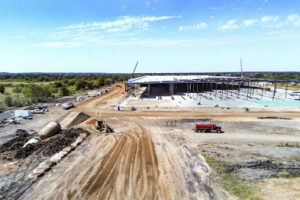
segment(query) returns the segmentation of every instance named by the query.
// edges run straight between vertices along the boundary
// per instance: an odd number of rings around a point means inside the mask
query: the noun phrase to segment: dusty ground
[[[254,110],[247,112],[243,109],[204,108],[198,109],[147,109],[147,106],[136,111],[125,110],[117,111],[116,107],[124,101],[123,88],[116,87],[107,94],[95,98],[91,98],[77,104],[75,109],[56,113],[56,117],[61,121],[71,112],[75,110],[83,112],[92,117],[105,120],[114,128],[115,133],[107,134],[102,134],[96,131],[92,126],[84,124],[78,125],[92,133],[80,146],[54,167],[44,176],[39,178],[20,198],[25,199],[224,199],[210,179],[209,175],[212,169],[208,166],[202,155],[221,155],[225,152],[221,149],[227,148],[229,152],[222,156],[214,156],[219,159],[227,162],[232,161],[231,166],[235,165],[234,160],[241,159],[245,164],[249,164],[250,160],[255,161],[259,158],[274,161],[278,157],[296,156],[300,154],[298,149],[277,150],[277,146],[282,142],[300,142],[300,113],[296,111],[281,111],[285,109],[269,110],[265,108]],[[262,198],[269,199],[274,195],[280,197],[297,197],[299,191],[296,186],[299,181],[298,179],[284,179],[295,186],[293,190],[289,189],[283,189],[277,194],[269,192],[283,183],[277,178],[268,179],[273,173],[267,172],[264,177],[257,179],[251,175],[249,181],[256,181],[260,189],[259,194]],[[200,121],[210,121],[221,124],[226,134],[200,134],[192,131],[194,123]],[[277,119],[258,119],[258,117],[267,117],[274,116],[284,118],[290,118],[289,120]],[[247,173],[242,173],[240,169],[236,173],[247,178]],[[297,161],[294,167],[296,171],[299,167]],[[278,154],[274,155],[267,154],[274,151]],[[281,162],[274,164],[280,165]],[[291,166],[287,163],[287,167]]]

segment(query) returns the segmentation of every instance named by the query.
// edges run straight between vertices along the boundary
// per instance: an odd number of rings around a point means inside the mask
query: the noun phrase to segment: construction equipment
[[[131,111],[136,111],[136,109],[133,105],[131,108]]]
[[[225,132],[220,129],[222,129],[221,126],[217,126],[217,125],[211,123],[207,124],[203,124],[197,123],[195,125],[195,131],[198,132],[210,132],[223,133]]]
[[[131,79],[132,78],[134,78],[134,74],[136,70],[137,66],[139,62],[138,60],[133,71]]]
[[[105,131],[105,133],[110,133],[115,131],[105,122],[100,120],[97,120],[95,123],[95,128],[100,131]]]
[[[243,74],[243,67],[242,58],[240,58],[240,62],[241,74],[242,79],[244,77]]]

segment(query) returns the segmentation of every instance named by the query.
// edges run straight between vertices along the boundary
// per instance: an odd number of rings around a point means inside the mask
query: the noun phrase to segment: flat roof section
[[[260,82],[295,82],[299,83],[300,81],[296,80],[279,80],[269,79],[249,78],[237,77],[223,76],[219,76],[199,75],[188,75],[174,76],[176,75],[171,76],[167,75],[169,76],[144,76],[131,79],[126,82],[126,84],[153,84],[174,83],[187,83],[205,81],[211,82],[220,81],[224,82],[227,81],[248,81],[255,82],[253,81]]]

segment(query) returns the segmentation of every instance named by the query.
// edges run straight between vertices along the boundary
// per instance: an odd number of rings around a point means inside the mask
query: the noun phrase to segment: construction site
[[[66,110],[54,105],[49,105],[49,112],[31,120],[23,121],[19,124],[4,125],[0,135],[0,199],[152,199],[255,199],[299,199],[300,193],[300,127],[299,82],[289,81],[252,79],[240,77],[194,76],[145,76],[131,79],[124,83],[113,84],[108,92],[95,97],[84,96],[84,100],[74,103],[74,108]],[[220,168],[224,174],[219,174]]]
[[[150,103],[151,101],[160,100],[160,107],[229,107],[253,107],[273,105],[300,106],[299,80],[275,80],[251,78],[220,76],[212,76],[204,75],[200,76],[190,75],[184,76],[147,76],[135,78],[128,81],[125,86],[126,93],[129,100],[122,105],[132,105],[137,104],[137,105]],[[295,90],[288,88],[291,83],[298,85],[297,89]]]

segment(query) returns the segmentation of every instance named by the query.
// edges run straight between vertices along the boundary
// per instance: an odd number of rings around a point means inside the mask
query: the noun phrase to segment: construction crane
[[[243,72],[242,63],[242,59],[240,57],[240,62],[241,72],[241,76],[243,79]]]
[[[133,71],[131,79],[132,78],[134,78],[134,74],[136,70],[137,66],[139,62],[138,60]]]

